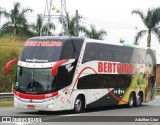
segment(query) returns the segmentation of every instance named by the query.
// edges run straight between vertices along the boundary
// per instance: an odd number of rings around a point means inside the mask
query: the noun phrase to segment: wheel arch
[[[142,96],[142,101],[145,101],[144,98],[145,100],[144,95],[143,91],[139,91],[139,92]]]
[[[86,97],[84,92],[80,92],[76,94],[75,94],[73,98],[73,100],[72,107],[70,108],[74,109],[74,103],[77,97],[80,96],[82,97],[80,98],[82,98],[84,102],[83,101],[84,105],[84,108],[86,108]]]

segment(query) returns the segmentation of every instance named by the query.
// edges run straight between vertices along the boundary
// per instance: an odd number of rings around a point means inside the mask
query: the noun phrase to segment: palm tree
[[[120,39],[120,43],[124,43],[125,41],[126,40]]]
[[[44,24],[44,26],[43,23],[43,19],[42,14],[38,14],[37,17],[36,22],[37,23],[33,24],[33,30],[37,32],[36,33],[39,37],[42,29],[42,36],[43,35],[47,35],[47,31],[48,31],[48,35],[51,35],[51,30],[55,30],[55,25],[52,23],[47,24],[49,23]],[[43,28],[42,28],[42,24],[43,26]],[[49,30],[48,28],[49,26]]]
[[[76,36],[76,17],[74,16],[75,17],[70,17],[68,11],[66,14],[66,18],[65,16],[63,20],[64,25],[68,31],[68,35],[72,36]],[[85,32],[86,31],[86,27],[81,25],[79,25],[79,31],[81,32]],[[60,22],[62,25],[62,18],[60,18]]]
[[[21,7],[19,2],[17,2],[15,3],[14,4],[13,10],[12,8],[10,11],[11,12],[7,12],[4,8],[4,10],[0,11],[0,14],[4,16],[10,20],[2,26],[2,30],[5,29],[10,28],[8,29],[12,29],[12,32],[15,34],[13,35],[17,35],[19,31],[20,26],[22,28],[24,27],[26,31],[27,27],[26,29],[27,24],[27,20],[25,14],[29,12],[32,12],[32,9],[28,8],[23,8],[20,12],[20,9]]]
[[[86,32],[85,36],[86,34],[86,37],[94,39],[97,39],[102,40],[105,35],[107,35],[107,32],[102,29],[98,31],[95,27],[94,25],[90,25],[91,30],[87,30],[84,32]]]
[[[135,37],[135,42],[133,43],[138,44],[139,39],[143,36],[143,35],[148,34],[147,39],[147,47],[150,47],[151,45],[151,34],[154,33],[160,42],[160,33],[159,29],[160,27],[158,27],[160,20],[160,8],[152,8],[154,9],[149,10],[151,9],[148,9],[147,14],[146,16],[142,11],[141,11],[137,9],[138,10],[134,10],[133,9],[132,14],[138,14],[142,20],[142,21],[147,28],[147,30],[143,30],[139,31]]]

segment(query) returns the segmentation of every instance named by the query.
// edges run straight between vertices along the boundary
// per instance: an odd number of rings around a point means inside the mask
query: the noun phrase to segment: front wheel
[[[128,104],[129,109],[130,108],[134,106],[134,94],[132,92],[129,97]]]
[[[74,111],[75,113],[79,113],[83,111],[84,110],[83,103],[83,99],[79,96],[78,96],[75,101],[74,106]]]
[[[143,98],[141,93],[138,93],[138,94],[135,100],[135,106],[138,107],[142,105],[142,102]]]

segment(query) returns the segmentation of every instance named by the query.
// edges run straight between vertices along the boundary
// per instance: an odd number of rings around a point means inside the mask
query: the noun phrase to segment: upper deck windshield
[[[64,42],[63,40],[59,40],[51,39],[53,40],[47,39],[29,39],[25,44],[20,57],[20,61],[35,63],[41,63],[54,62],[60,59],[61,52]]]

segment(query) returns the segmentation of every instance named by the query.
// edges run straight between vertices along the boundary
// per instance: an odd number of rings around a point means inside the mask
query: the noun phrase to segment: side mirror
[[[52,70],[52,76],[56,76],[57,74],[58,67],[62,64],[68,61],[69,60],[61,60],[59,61],[58,61],[53,65]]]
[[[5,70],[6,74],[9,74],[11,64],[19,62],[18,61],[18,59],[16,59],[9,61],[6,65]]]

